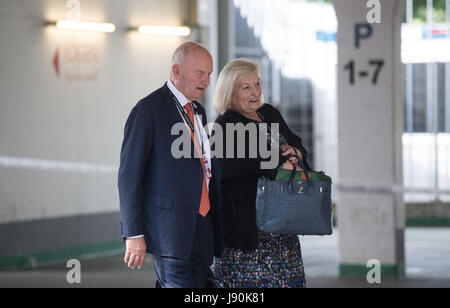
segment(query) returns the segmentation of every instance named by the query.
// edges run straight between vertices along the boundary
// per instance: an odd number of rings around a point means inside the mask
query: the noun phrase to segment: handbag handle
[[[297,154],[289,156],[291,157],[293,156],[297,158],[301,168],[302,168],[304,173],[305,173],[306,179],[308,186],[307,192],[309,193],[313,193],[313,187],[309,174],[306,169],[303,162],[300,158],[298,154]],[[295,175],[297,170],[296,165],[297,164],[293,164],[293,168],[294,167],[290,175],[289,181],[288,188],[290,187],[292,192],[294,191],[293,186],[294,188],[294,183],[293,185]]]

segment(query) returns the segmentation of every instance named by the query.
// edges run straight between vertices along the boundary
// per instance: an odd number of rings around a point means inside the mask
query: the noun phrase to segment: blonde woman
[[[247,157],[243,158],[222,158],[222,167],[221,194],[223,203],[224,247],[223,257],[214,261],[213,270],[216,277],[224,287],[264,288],[271,287],[296,287],[301,288],[306,286],[305,276],[299,240],[296,235],[277,235],[260,232],[256,225],[256,209],[255,211],[257,181],[260,176],[274,177],[277,169],[265,170],[261,169],[261,159],[258,153],[257,158]],[[266,122],[269,127],[275,123],[279,124],[280,140],[284,140],[284,144],[280,144],[280,164],[283,168],[292,169],[294,164],[298,164],[297,158],[289,156],[296,154],[303,161],[305,168],[310,169],[306,160],[307,152],[303,146],[300,138],[289,129],[279,111],[269,104],[264,104],[259,66],[255,63],[246,59],[236,59],[228,64],[221,73],[218,80],[214,100],[214,106],[220,115],[216,121],[221,126],[224,133],[224,143],[226,147],[226,125],[242,123],[244,126],[250,123],[260,124]],[[245,152],[247,156],[252,150],[250,140],[248,134],[245,141]],[[234,137],[234,152],[236,155],[237,141]],[[231,149],[224,149],[225,154]]]

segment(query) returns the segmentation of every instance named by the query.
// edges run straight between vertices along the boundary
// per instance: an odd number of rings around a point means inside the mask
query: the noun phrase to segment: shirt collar
[[[169,89],[175,96],[179,102],[182,105],[183,109],[185,105],[190,102],[174,85],[171,81],[172,80],[168,80],[167,85]]]

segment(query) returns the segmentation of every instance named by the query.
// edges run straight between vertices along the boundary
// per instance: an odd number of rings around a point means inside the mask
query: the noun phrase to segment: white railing
[[[444,133],[434,134],[432,133],[403,133],[403,163],[404,187],[412,191],[417,191],[426,190],[435,191],[434,193],[406,192],[404,196],[405,202],[430,202],[437,201],[450,202],[450,196],[445,194],[439,194],[439,190],[446,191],[450,191],[450,133]]]

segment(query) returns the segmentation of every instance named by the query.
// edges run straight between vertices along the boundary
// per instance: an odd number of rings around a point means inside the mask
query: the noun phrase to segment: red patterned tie
[[[203,184],[199,212],[203,217],[207,217],[206,216],[210,209],[210,202],[208,192],[206,177],[205,166],[203,160],[203,156],[198,143],[195,137],[194,136],[194,132],[191,131],[191,136],[200,159],[201,164],[203,169]],[[188,102],[185,106],[186,111],[189,118],[195,129],[195,124],[193,112],[192,108],[191,103]]]

